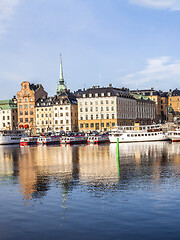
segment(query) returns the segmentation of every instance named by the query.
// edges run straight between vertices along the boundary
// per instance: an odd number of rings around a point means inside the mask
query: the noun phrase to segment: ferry
[[[104,136],[102,135],[95,135],[97,136],[90,135],[89,137],[88,135],[87,142],[88,143],[90,143],[97,144],[109,142],[109,137],[105,135]]]
[[[37,141],[37,145],[49,145],[60,144],[60,137],[56,136],[42,136],[38,138]]]
[[[180,130],[177,130],[173,131],[169,131],[168,130],[167,135],[171,140],[173,142],[180,142]]]
[[[60,140],[60,144],[83,144],[87,143],[87,138],[82,135],[79,135],[75,136],[62,136]]]
[[[23,130],[1,130],[0,133],[0,145],[16,144],[19,144],[20,142],[20,140],[21,138],[26,136],[26,135]]]
[[[20,142],[20,146],[26,146],[37,145],[37,137],[24,137],[22,138],[21,138]]]
[[[170,140],[169,136],[162,131],[159,125],[149,125],[145,126],[137,126],[121,127],[121,129],[120,130],[112,131],[109,135],[109,139],[111,143],[116,142],[118,137],[120,143],[127,142],[144,142],[165,141]]]

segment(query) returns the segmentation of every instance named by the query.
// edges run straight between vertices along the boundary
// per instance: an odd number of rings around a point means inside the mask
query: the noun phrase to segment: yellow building
[[[176,89],[171,92],[170,90],[168,101],[168,105],[172,108],[173,108],[174,111],[178,113],[179,112],[180,114],[180,90]]]

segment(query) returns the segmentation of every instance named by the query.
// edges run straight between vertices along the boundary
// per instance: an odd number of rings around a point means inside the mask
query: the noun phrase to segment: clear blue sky
[[[51,96],[55,94],[59,75],[59,56],[62,52],[64,77],[68,87],[72,91],[85,87],[87,88],[96,85],[106,86],[110,83],[117,87],[127,87],[131,89],[139,89],[153,87],[157,89],[168,90],[175,87],[180,88],[180,0],[65,0],[0,0],[0,99],[5,99],[10,98],[18,92],[21,88],[20,83],[25,80],[34,83],[42,83],[45,89]]]

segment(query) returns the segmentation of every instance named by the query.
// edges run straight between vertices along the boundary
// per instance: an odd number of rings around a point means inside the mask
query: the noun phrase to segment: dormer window
[[[95,97],[98,97],[98,93],[95,93]]]
[[[92,94],[89,94],[89,97],[92,97]]]
[[[111,93],[109,92],[106,94],[109,96],[111,96]]]
[[[104,96],[104,93],[101,93],[101,96]]]
[[[84,99],[86,96],[86,94],[83,94]]]

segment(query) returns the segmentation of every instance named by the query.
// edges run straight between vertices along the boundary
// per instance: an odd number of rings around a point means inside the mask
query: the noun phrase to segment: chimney
[[[109,84],[109,87],[112,87],[112,84]]]

